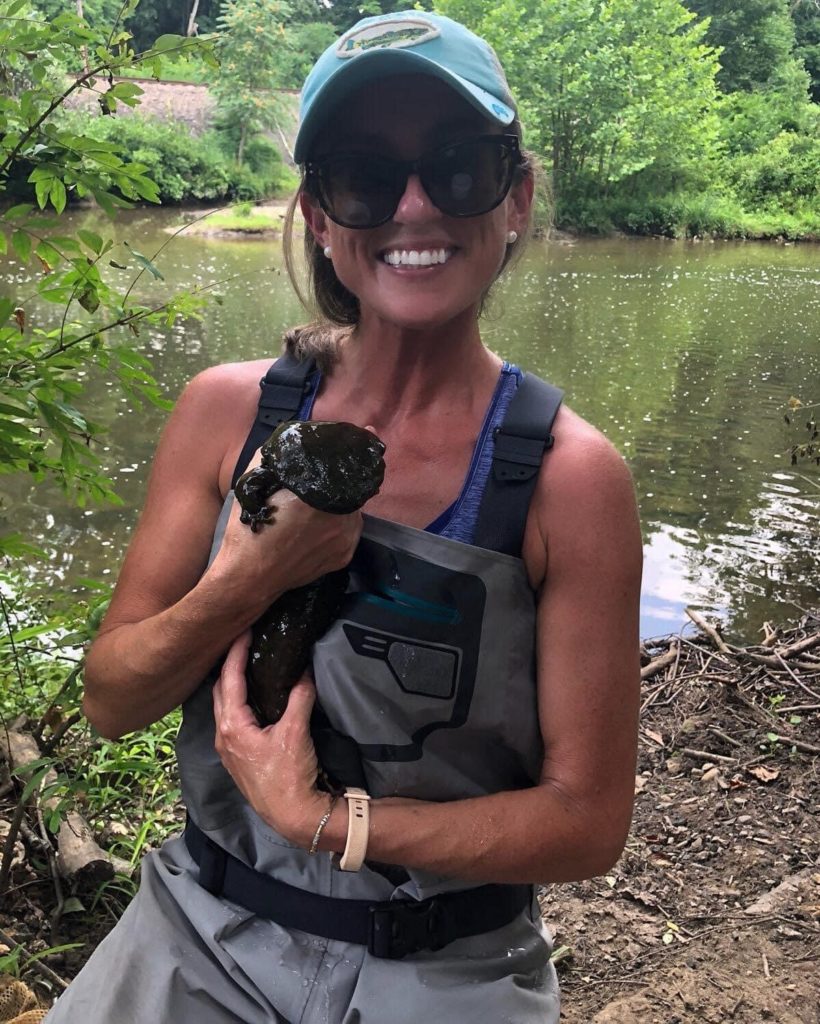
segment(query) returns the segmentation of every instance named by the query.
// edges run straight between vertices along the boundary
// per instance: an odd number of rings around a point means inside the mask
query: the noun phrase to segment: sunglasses
[[[516,167],[522,162],[516,135],[487,135],[475,137],[436,148],[409,162],[371,153],[359,152],[333,154],[306,163],[306,187],[330,219],[341,226],[356,229],[374,228],[387,222],[394,216],[411,174],[417,174],[425,191],[434,205],[444,214],[455,217],[471,217],[489,212],[500,204],[509,192]]]

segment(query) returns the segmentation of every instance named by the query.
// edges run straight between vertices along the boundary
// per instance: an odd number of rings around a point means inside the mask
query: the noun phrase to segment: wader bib
[[[198,842],[172,839],[142,861],[141,889],[118,924],[48,1016],[46,1024],[263,1024],[402,1024],[446,1020],[459,1024],[558,1024],[559,1008],[556,975],[549,961],[550,941],[531,890],[499,927],[451,939],[440,949],[409,947],[410,951],[347,941],[279,924],[219,895],[225,878],[225,854],[239,872],[252,870],[310,894],[376,904],[440,899],[444,907],[476,883],[423,871],[366,862],[359,872],[338,872],[326,852],[311,856],[272,831],[246,803],[216,755],[210,678],[186,701],[177,746],[183,794]],[[560,396],[553,388],[538,430],[531,429],[533,391],[547,386],[531,379],[529,407],[514,400],[495,439],[493,467],[476,525],[476,546],[369,516],[350,569],[351,581],[339,618],[314,648],[313,668],[326,731],[355,743],[366,788],[374,798],[396,795],[443,802],[536,785],[543,755],[537,716],[534,655],[535,603],[519,553],[528,500],[509,500],[517,479],[532,490]],[[240,460],[242,467],[277,423],[298,411],[308,369],[283,357],[264,378],[259,417]],[[218,548],[234,497],[230,492],[217,525],[213,551]],[[493,888],[518,896],[522,888],[510,886]]]

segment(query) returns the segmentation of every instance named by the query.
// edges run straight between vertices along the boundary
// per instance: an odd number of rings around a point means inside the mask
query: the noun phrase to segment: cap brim
[[[437,61],[407,49],[375,50],[349,59],[325,81],[311,101],[309,114],[300,124],[294,148],[294,160],[299,165],[306,161],[315,138],[322,125],[343,100],[356,90],[375,79],[409,73],[424,74],[437,78],[451,87],[478,111],[500,126],[508,126],[515,117],[514,109],[486,91],[440,65]]]

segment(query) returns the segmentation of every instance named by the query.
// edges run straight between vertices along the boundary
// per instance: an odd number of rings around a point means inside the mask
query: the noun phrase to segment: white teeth
[[[383,254],[384,261],[393,266],[427,266],[446,263],[454,251],[441,248],[433,250],[391,250]]]

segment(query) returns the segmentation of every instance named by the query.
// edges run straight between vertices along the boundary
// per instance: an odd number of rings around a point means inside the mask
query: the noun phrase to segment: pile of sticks
[[[641,646],[642,714],[672,705],[681,697],[715,684],[731,692],[734,702],[744,705],[759,724],[766,726],[768,740],[808,754],[820,755],[820,746],[801,737],[801,732],[816,737],[816,724],[820,707],[820,612],[806,612],[797,623],[777,628],[765,623],[763,640],[756,644],[742,646],[727,642],[721,634],[720,626],[709,622],[696,611],[687,608],[687,614],[699,631],[694,636],[672,635],[644,641]]]

